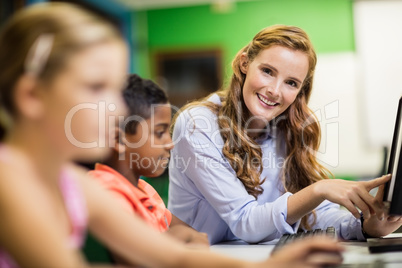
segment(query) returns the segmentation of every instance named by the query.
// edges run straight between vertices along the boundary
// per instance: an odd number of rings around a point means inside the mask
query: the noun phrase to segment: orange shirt
[[[123,209],[130,213],[135,213],[145,220],[150,225],[160,232],[164,232],[168,229],[171,222],[172,216],[171,212],[166,207],[162,199],[153,187],[143,180],[139,179],[138,184],[138,188],[133,185],[123,176],[115,170],[105,165],[100,164],[96,164],[95,169],[89,172],[90,177],[98,181],[115,196],[120,203]]]

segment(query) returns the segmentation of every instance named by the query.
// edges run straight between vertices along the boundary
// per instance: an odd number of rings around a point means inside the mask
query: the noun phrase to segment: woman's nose
[[[275,97],[275,98],[279,96],[280,88],[280,82],[277,80],[273,81],[267,86],[267,92],[269,96]]]

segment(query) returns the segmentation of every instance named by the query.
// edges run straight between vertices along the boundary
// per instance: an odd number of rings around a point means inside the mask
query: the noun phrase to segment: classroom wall
[[[402,73],[402,55],[401,51],[402,43],[402,34],[401,30],[402,22],[402,0],[384,0],[380,1],[359,1],[354,4],[354,17],[356,33],[356,42],[357,52],[361,61],[362,82],[364,89],[363,94],[364,112],[370,120],[365,121],[365,128],[368,134],[368,143],[375,145],[380,144],[387,145],[392,138],[394,124],[393,120],[383,120],[388,118],[395,119],[397,110],[398,101],[402,94],[402,86],[400,82],[400,77]]]
[[[314,89],[309,106],[320,119],[322,131],[322,144],[317,155],[323,165],[330,169],[337,177],[349,178],[374,177],[381,171],[383,159],[382,147],[368,143],[364,125],[365,116],[360,94],[364,90],[361,77],[358,54],[355,47],[354,18],[354,0],[281,0],[236,2],[227,12],[217,12],[212,5],[204,5],[135,11],[135,22],[137,26],[138,47],[142,48],[135,55],[133,59],[137,63],[139,75],[155,79],[154,75],[153,56],[159,51],[178,50],[207,47],[222,48],[224,74],[226,78],[231,74],[230,64],[237,51],[249,42],[256,32],[269,25],[278,24],[296,25],[304,29],[309,35],[315,47],[318,57]]]
[[[318,53],[323,53],[345,51],[354,51],[352,0],[329,0],[325,1],[317,0],[285,0],[281,1],[275,0],[267,0],[265,1],[248,1],[235,3],[233,9],[225,13],[216,12],[210,5],[205,5],[175,8],[157,9],[138,12],[139,16],[147,17],[138,25],[142,28],[146,22],[147,39],[147,46],[151,54],[160,49],[172,49],[207,46],[212,47],[217,46],[222,48],[224,52],[224,62],[226,66],[230,66],[230,61],[241,47],[247,44],[257,31],[269,25],[280,24],[297,25],[306,30],[310,36]],[[149,70],[139,70],[146,75]],[[141,39],[138,43],[145,43]]]

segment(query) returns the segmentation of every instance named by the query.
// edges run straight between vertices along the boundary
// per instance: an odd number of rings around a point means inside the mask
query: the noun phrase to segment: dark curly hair
[[[131,134],[135,134],[138,123],[142,120],[146,120],[151,117],[151,109],[152,105],[159,104],[164,104],[168,103],[168,98],[164,90],[160,88],[157,84],[150,80],[141,78],[141,77],[135,74],[130,74],[127,80],[127,84],[123,92],[123,97],[128,108],[129,112],[129,116],[136,116],[136,120],[131,120],[125,125],[124,130],[127,133]],[[141,120],[137,120],[140,118]]]

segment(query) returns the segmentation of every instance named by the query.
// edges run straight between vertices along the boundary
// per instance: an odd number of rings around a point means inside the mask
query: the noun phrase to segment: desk
[[[346,241],[348,242],[341,242],[345,249],[343,253],[345,268],[350,264],[368,264],[373,262],[376,260],[381,260],[386,263],[385,268],[402,268],[402,252],[394,252],[386,253],[370,254],[366,242]],[[273,241],[257,244],[249,244],[243,241],[234,241],[221,243],[211,246],[212,251],[236,258],[252,261],[263,261],[269,256],[274,246],[278,240],[273,240]],[[394,233],[386,237],[401,237],[402,233]]]

